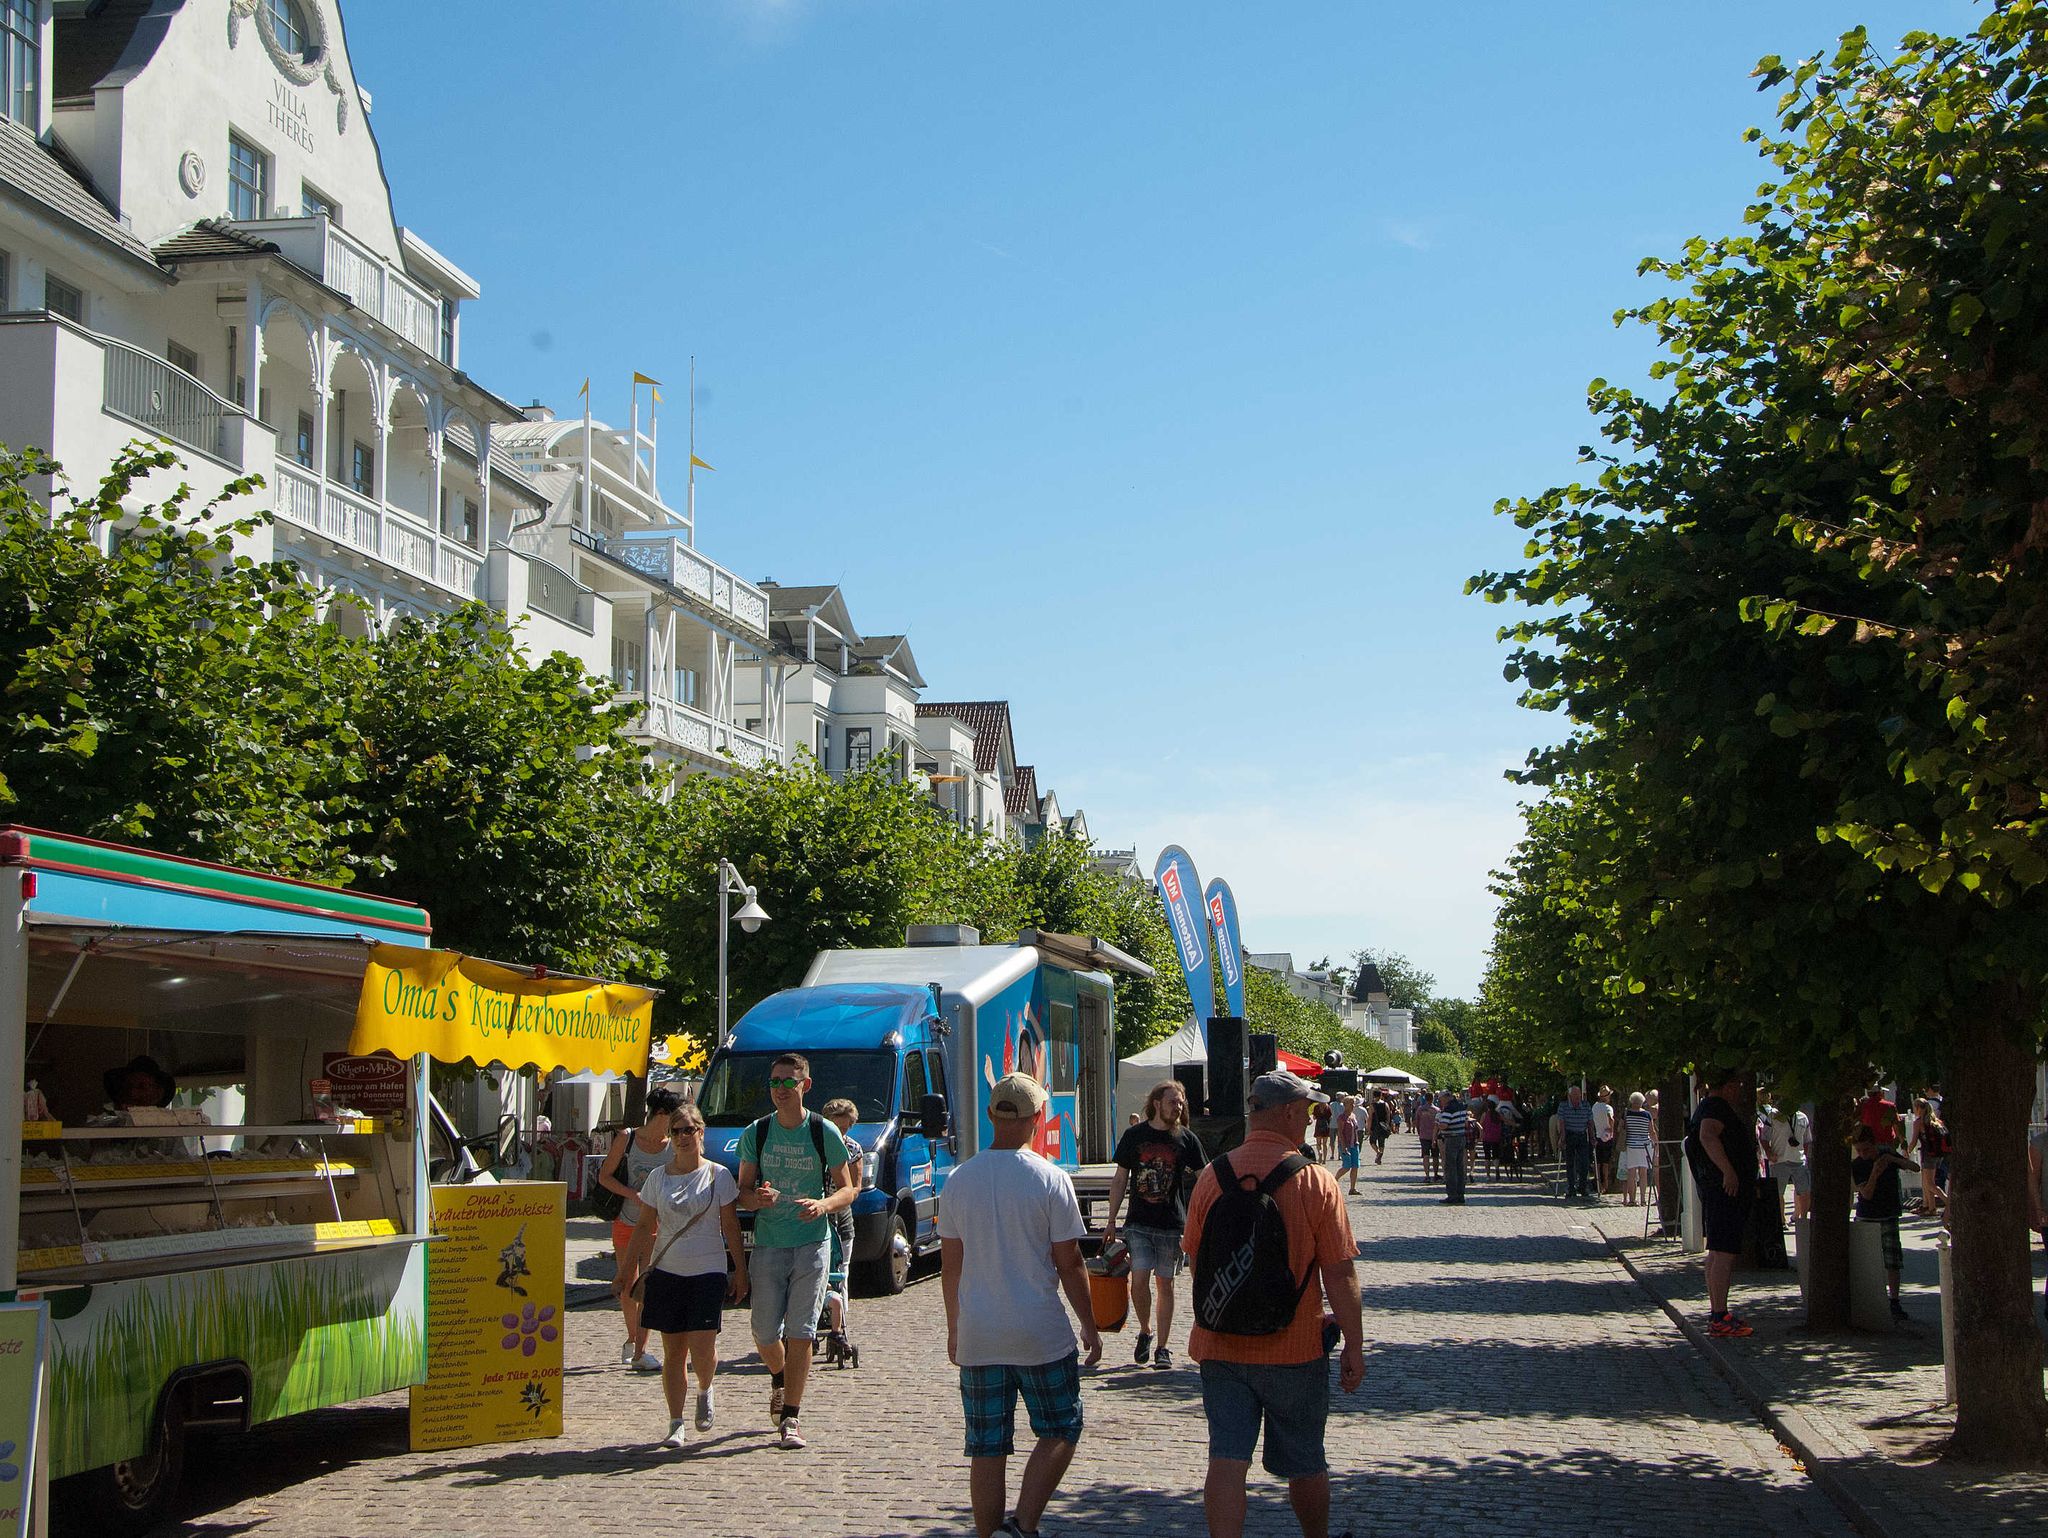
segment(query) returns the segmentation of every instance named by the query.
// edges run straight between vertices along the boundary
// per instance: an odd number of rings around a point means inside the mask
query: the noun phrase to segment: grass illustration
[[[247,1363],[252,1377],[251,1417],[258,1422],[416,1384],[425,1379],[424,1319],[413,1313],[387,1314],[397,1276],[388,1270],[372,1272],[340,1258],[234,1269],[110,1286],[125,1294],[110,1309],[89,1309],[55,1329],[52,1407],[52,1474],[63,1475],[141,1454],[161,1386],[181,1366],[232,1360]]]

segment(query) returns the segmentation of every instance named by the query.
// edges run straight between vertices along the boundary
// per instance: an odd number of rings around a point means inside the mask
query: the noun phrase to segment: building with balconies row
[[[167,438],[188,461],[193,484],[259,474],[276,520],[251,538],[248,555],[291,559],[327,599],[334,623],[359,630],[481,599],[500,609],[532,650],[569,652],[600,673],[611,667],[610,604],[532,535],[552,511],[545,492],[504,450],[497,435],[526,416],[461,369],[463,307],[479,298],[478,284],[395,216],[370,120],[371,96],[356,82],[335,0],[0,0],[0,444],[47,450],[72,486],[91,487],[129,441]],[[157,475],[136,490],[153,500],[174,482]]]

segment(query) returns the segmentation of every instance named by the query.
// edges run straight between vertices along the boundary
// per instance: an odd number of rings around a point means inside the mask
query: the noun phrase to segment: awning
[[[382,1049],[402,1058],[422,1052],[442,1062],[502,1062],[509,1067],[645,1074],[648,1066],[653,990],[631,985],[547,974],[544,969],[515,968],[449,951],[377,945],[364,971],[348,1051],[362,1056]]]
[[[1098,937],[1071,935],[1025,929],[1018,934],[1016,943],[1037,948],[1046,957],[1074,969],[1122,973],[1141,978],[1151,978],[1155,973],[1153,968]]]
[[[1302,1077],[1317,1077],[1324,1071],[1324,1065],[1283,1049],[1277,1049],[1276,1054],[1278,1065]]]

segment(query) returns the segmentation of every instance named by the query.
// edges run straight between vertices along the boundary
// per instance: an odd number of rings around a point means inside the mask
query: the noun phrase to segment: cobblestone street
[[[1848,1527],[1649,1300],[1562,1210],[1529,1187],[1477,1187],[1465,1209],[1444,1207],[1416,1175],[1412,1141],[1399,1140],[1354,1207],[1367,1316],[1368,1383],[1332,1413],[1336,1532],[1489,1534],[1846,1534]],[[718,1429],[673,1458],[651,1448],[666,1426],[657,1381],[617,1366],[618,1318],[605,1307],[571,1313],[566,1435],[558,1440],[417,1456],[406,1451],[402,1400],[320,1413],[194,1449],[187,1536],[282,1538],[431,1534],[483,1538],[610,1530],[652,1522],[705,1535],[930,1535],[967,1532],[958,1404],[944,1355],[940,1289],[926,1278],[898,1298],[858,1304],[861,1369],[819,1372],[805,1404],[811,1449],[789,1454],[768,1445],[764,1379],[750,1355],[721,1371]],[[1114,1337],[1086,1390],[1087,1434],[1046,1530],[1073,1534],[1200,1533],[1204,1432],[1193,1368],[1164,1373],[1131,1365],[1129,1332]],[[1252,1533],[1292,1533],[1281,1490],[1255,1474]],[[744,1316],[728,1315],[727,1351],[744,1347]]]

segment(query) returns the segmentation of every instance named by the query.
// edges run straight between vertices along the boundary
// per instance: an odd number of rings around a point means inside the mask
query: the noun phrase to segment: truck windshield
[[[806,1106],[815,1111],[834,1098],[847,1098],[859,1109],[858,1120],[866,1124],[886,1120],[891,1113],[897,1066],[896,1054],[880,1050],[825,1050],[805,1054],[811,1065],[812,1089],[806,1094]],[[709,1126],[743,1126],[774,1110],[767,1085],[775,1053],[725,1053],[714,1061],[696,1102]]]

